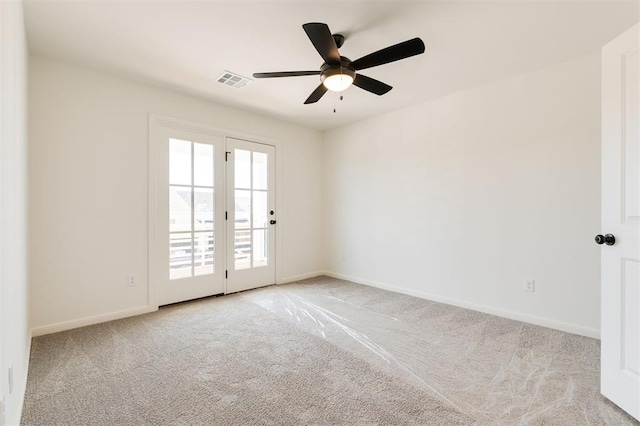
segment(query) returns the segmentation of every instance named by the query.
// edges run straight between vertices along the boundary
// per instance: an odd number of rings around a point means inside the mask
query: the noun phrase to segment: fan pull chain
[[[344,99],[343,94],[345,92],[340,92],[339,100],[342,101]],[[334,97],[334,102],[333,113],[336,113],[337,111],[335,100],[335,98]]]
[[[344,92],[340,92],[340,96],[339,98],[341,102],[343,100],[343,96],[342,93]],[[343,72],[343,68],[341,65],[340,70],[340,74],[342,77]],[[333,112],[336,113],[335,99],[334,100],[334,105]]]

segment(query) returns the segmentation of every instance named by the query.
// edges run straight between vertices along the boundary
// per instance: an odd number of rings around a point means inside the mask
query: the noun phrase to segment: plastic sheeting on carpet
[[[315,279],[312,285],[291,285],[267,288],[242,294],[242,298],[258,305],[281,318],[366,360],[387,373],[399,376],[429,390],[460,411],[483,424],[633,424],[628,416],[599,394],[599,341],[592,339],[395,293],[358,286],[332,279]]]

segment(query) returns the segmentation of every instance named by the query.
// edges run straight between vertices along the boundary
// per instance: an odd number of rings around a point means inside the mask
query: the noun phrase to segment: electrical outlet
[[[14,377],[13,370],[13,365],[11,364],[8,369],[8,380],[9,390],[9,394],[12,394],[13,390]]]
[[[535,280],[525,280],[524,283],[524,291],[527,292],[535,292]]]
[[[132,273],[133,274],[129,274],[128,279],[128,286],[136,286],[137,284],[135,275]]]

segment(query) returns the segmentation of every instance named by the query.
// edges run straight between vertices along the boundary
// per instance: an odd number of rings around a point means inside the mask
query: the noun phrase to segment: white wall
[[[334,275],[407,293],[592,336],[599,334],[599,247],[592,241],[600,226],[600,92],[599,55],[594,54],[504,81],[497,82],[327,132],[324,147],[325,203],[325,248],[328,270]],[[523,293],[524,279],[536,279],[536,293]]]
[[[27,205],[27,118],[26,113],[27,91],[27,53],[22,6],[21,2],[4,2],[0,3],[0,91],[1,95],[0,114],[0,311],[0,399],[4,398],[6,410],[5,423],[9,425],[19,424],[26,385],[30,340],[27,309],[27,223],[26,219]],[[13,388],[10,390],[8,369],[13,365]]]
[[[147,303],[147,190],[148,180],[147,113],[152,112],[283,141],[282,210],[279,216],[279,230],[283,235],[279,280],[284,281],[327,269],[332,275],[597,337],[599,328],[599,248],[592,241],[599,228],[599,55],[595,54],[517,77],[477,88],[327,132],[323,137],[318,132],[39,56],[30,58],[30,269],[32,325],[38,334],[109,318],[112,314],[136,312]],[[523,293],[523,279],[536,279],[536,293]],[[126,275],[135,271],[141,285],[127,288]]]
[[[148,222],[148,114],[152,112],[217,127],[278,140],[282,143],[278,153],[282,160],[281,208],[278,223],[282,243],[278,279],[284,281],[322,270],[321,240],[321,168],[322,140],[319,132],[262,117],[155,87],[63,63],[40,56],[31,56],[30,61],[30,145],[29,154],[30,176],[30,272],[32,324],[35,335],[111,318],[115,315],[139,312],[147,306]],[[127,287],[126,278],[131,271],[136,274],[140,284],[136,287]]]

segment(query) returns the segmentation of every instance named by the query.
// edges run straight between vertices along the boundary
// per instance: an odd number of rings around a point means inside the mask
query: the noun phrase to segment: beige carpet
[[[34,338],[23,418],[24,425],[241,425],[246,424],[283,425],[323,424],[506,425],[516,424],[553,425],[624,425],[637,423],[598,394],[599,347],[598,341],[329,278],[322,278],[172,306],[147,315]]]

